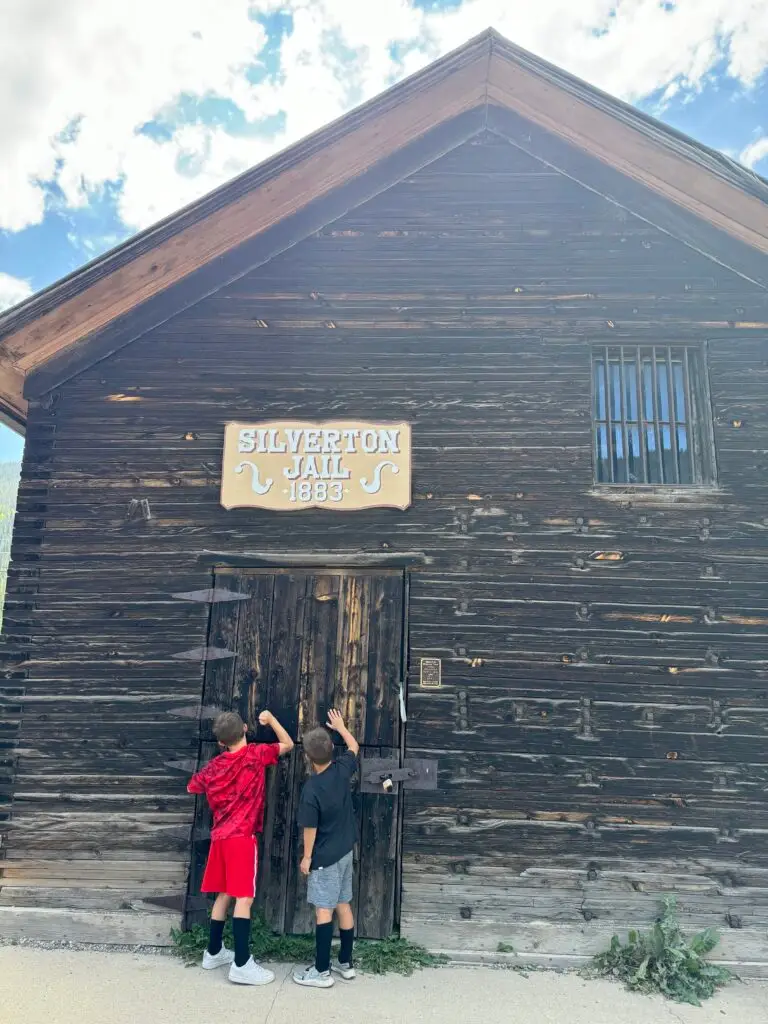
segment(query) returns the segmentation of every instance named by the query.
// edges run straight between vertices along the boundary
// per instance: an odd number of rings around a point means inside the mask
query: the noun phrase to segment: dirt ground
[[[575,975],[535,972],[525,976],[515,971],[478,968],[445,968],[420,972],[411,977],[362,977],[327,991],[305,990],[293,985],[287,965],[276,967],[277,982],[263,989],[240,988],[227,983],[225,971],[206,973],[167,956],[41,949],[0,946],[0,1021],[4,1024],[139,1024],[210,1024],[214,1019],[245,1020],[250,1024],[281,1024],[321,1020],[326,1024],[363,1020],[368,1024],[465,1024],[495,1022],[537,1024],[734,1024],[764,1024],[768,1019],[768,983],[735,983],[702,1008],[686,1007],[657,998],[635,996],[610,983],[585,980]]]

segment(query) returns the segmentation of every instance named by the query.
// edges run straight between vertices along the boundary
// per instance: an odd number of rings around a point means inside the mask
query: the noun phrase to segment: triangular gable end
[[[326,128],[83,268],[0,318],[0,409],[17,423],[25,421],[25,395],[37,397],[318,230],[486,128],[761,287],[768,290],[768,183],[740,166],[510,44],[491,30]]]

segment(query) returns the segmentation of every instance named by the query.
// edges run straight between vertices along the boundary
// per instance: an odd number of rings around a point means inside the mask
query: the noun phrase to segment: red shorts
[[[218,840],[212,839],[201,887],[202,893],[223,893],[236,898],[254,898],[256,894],[256,885],[258,865],[258,843],[256,837],[234,837]]]

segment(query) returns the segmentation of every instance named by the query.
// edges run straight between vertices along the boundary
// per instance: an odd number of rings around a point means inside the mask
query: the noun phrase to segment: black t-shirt
[[[311,865],[312,869],[325,868],[339,861],[352,850],[357,840],[357,828],[352,801],[350,781],[357,769],[357,756],[346,750],[321,773],[313,773],[302,789],[297,818],[300,828],[317,828]]]

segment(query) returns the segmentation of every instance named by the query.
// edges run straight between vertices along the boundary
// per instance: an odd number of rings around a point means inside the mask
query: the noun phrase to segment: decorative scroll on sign
[[[316,423],[273,421],[256,424],[232,423],[226,425],[222,473],[221,503],[225,508],[252,507],[278,511],[291,511],[312,507],[342,510],[358,510],[377,507],[407,508],[411,502],[411,446],[410,425],[406,423],[382,424],[354,421]]]

